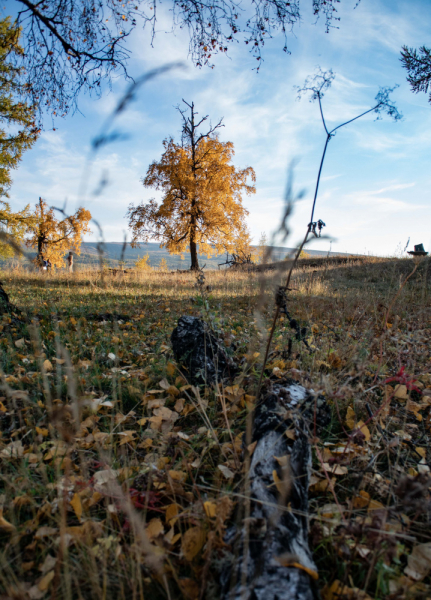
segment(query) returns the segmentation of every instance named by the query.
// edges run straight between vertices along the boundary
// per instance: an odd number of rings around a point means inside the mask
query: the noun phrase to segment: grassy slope
[[[1,279],[16,304],[32,316],[32,326],[18,326],[4,317],[0,333],[0,359],[3,369],[0,414],[1,443],[0,592],[14,598],[145,598],[150,591],[155,598],[217,598],[218,567],[225,529],[234,518],[244,489],[244,472],[241,445],[247,414],[253,407],[256,378],[273,312],[273,288],[281,282],[280,275],[271,274],[265,280],[254,274],[208,272],[205,281],[211,286],[206,313],[193,275],[151,273],[122,278],[103,278],[94,272],[48,277],[2,272]],[[427,486],[422,479],[430,460],[431,355],[430,351],[431,313],[423,266],[402,286],[414,263],[408,259],[307,269],[295,271],[289,303],[291,314],[309,328],[311,352],[294,340],[290,357],[286,355],[292,333],[283,320],[279,321],[267,374],[287,374],[326,396],[333,409],[332,426],[315,443],[311,500],[311,542],[324,594],[336,579],[380,599],[405,588],[412,594],[430,595],[429,577],[417,582],[403,574],[414,545],[429,541]],[[242,373],[234,386],[217,396],[213,389],[191,389],[180,375],[171,355],[169,338],[179,316],[187,313],[212,318],[229,349],[242,361]],[[409,392],[410,399],[394,397],[396,382],[384,382],[405,367],[405,381],[415,378],[419,391]],[[352,438],[354,421],[367,424]],[[227,467],[234,476],[226,478],[219,466]],[[369,410],[378,416],[370,421]]]

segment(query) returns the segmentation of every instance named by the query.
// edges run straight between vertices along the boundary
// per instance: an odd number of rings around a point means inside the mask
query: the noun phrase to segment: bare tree
[[[100,94],[103,81],[110,85],[113,78],[122,75],[129,79],[128,64],[130,50],[126,44],[127,38],[139,24],[150,28],[152,41],[156,31],[158,1],[154,0],[14,0],[9,6],[17,6],[17,23],[22,31],[22,43],[26,52],[20,60],[27,89],[40,106],[55,114],[63,115],[77,106],[77,97],[82,90]],[[301,0],[255,0],[244,10],[236,0],[172,0],[173,29],[179,27],[188,30],[190,39],[189,52],[196,66],[210,65],[213,54],[227,52],[229,44],[242,38],[260,65],[262,48],[266,40],[281,30],[285,41],[284,49],[287,53],[287,35],[301,18]],[[327,32],[338,21],[336,6],[340,0],[311,0],[315,17],[323,16]]]

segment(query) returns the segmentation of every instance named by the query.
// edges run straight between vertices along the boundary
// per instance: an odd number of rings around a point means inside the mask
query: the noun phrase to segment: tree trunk
[[[191,265],[190,269],[193,271],[194,270],[199,270],[198,256],[197,249],[197,245],[195,241],[195,227],[193,223],[191,228],[190,243],[190,247]]]
[[[38,237],[38,244],[37,249],[38,247],[37,256],[37,262],[39,267],[41,268],[43,265],[43,260],[42,256],[43,250],[43,239],[42,237]]]
[[[251,459],[248,477],[248,486],[242,494],[251,499],[248,505],[243,500],[241,528],[228,531],[225,541],[232,546],[221,573],[222,600],[315,600],[320,597],[315,581],[316,569],[308,543],[308,489],[311,466],[311,449],[309,441],[309,430],[313,431],[315,421],[317,426],[327,426],[330,419],[330,412],[324,398],[316,395],[290,379],[281,379],[271,382],[257,404],[253,429],[253,440],[256,444]]]
[[[38,243],[37,250],[38,248],[37,257],[37,262],[40,269],[43,265],[43,261],[42,257],[44,237],[41,229],[44,225],[44,221],[43,202],[41,197],[39,198],[40,214],[40,222],[38,226]]]

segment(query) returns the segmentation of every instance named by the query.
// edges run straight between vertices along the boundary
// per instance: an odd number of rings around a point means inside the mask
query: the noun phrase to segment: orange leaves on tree
[[[245,218],[248,212],[242,204],[242,193],[255,194],[255,174],[253,168],[237,169],[231,164],[234,153],[233,143],[229,142],[222,142],[215,136],[210,137],[200,136],[193,148],[191,144],[180,145],[175,143],[172,138],[164,141],[164,152],[160,160],[151,164],[143,181],[144,187],[153,188],[162,192],[162,200],[160,204],[153,199],[136,206],[130,205],[128,210],[129,226],[132,231],[132,245],[147,240],[151,237],[160,241],[172,254],[180,254],[195,245],[199,245],[199,252],[209,257],[227,251],[235,251],[238,240],[247,236]]]
[[[29,226],[26,241],[27,246],[37,249],[38,259],[40,265],[42,257],[51,262],[53,266],[64,266],[63,258],[72,249],[76,254],[80,254],[80,248],[83,234],[90,232],[89,223],[92,217],[89,211],[81,207],[72,215],[62,218],[58,218],[53,208],[48,207],[47,203],[40,198],[32,217],[31,225]]]

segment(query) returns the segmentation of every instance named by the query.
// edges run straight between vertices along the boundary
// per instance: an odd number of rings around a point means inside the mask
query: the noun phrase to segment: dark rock
[[[210,384],[234,376],[236,371],[233,360],[229,357],[223,344],[211,331],[206,323],[197,317],[183,316],[178,321],[178,325],[174,330],[171,336],[172,349],[175,357],[180,365],[187,380],[195,384],[205,383]]]

